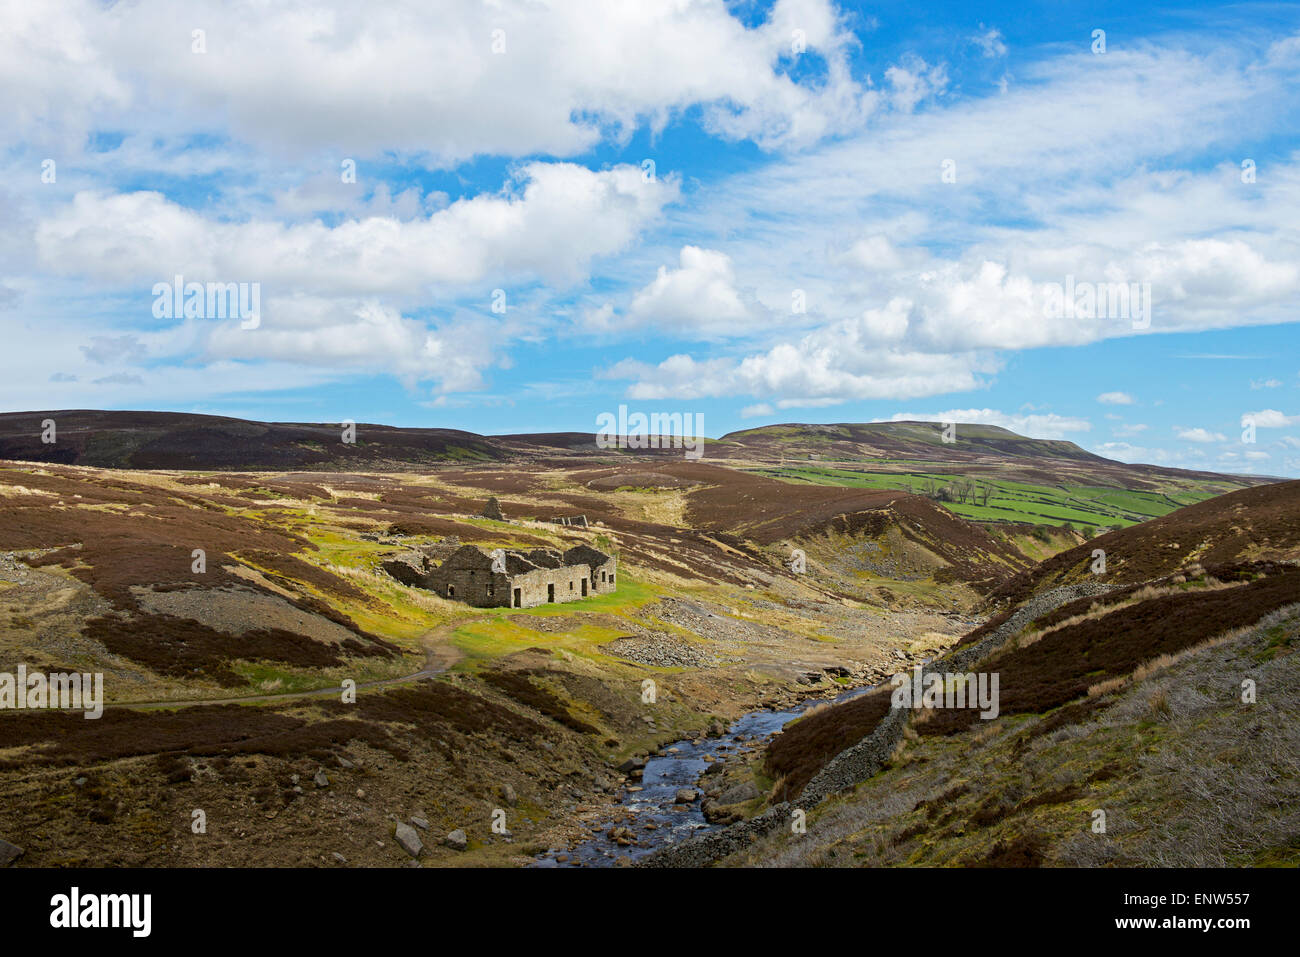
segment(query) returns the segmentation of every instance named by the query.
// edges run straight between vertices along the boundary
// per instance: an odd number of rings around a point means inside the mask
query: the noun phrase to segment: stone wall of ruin
[[[475,607],[534,607],[550,602],[548,586],[554,585],[554,603],[562,603],[583,599],[583,583],[586,583],[587,595],[607,593],[616,590],[614,574],[615,563],[613,559],[596,568],[594,583],[591,578],[592,569],[585,565],[563,566],[553,569],[541,568],[512,576],[483,569],[435,569],[428,574],[422,586],[442,597],[463,602]],[[514,603],[513,594],[516,589],[520,592],[518,604]],[[602,571],[606,578],[601,580]]]

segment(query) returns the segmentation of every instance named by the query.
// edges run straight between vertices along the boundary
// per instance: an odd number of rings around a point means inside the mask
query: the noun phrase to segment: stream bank
[[[739,758],[762,746],[784,726],[817,704],[838,704],[866,693],[879,685],[870,683],[844,692],[832,698],[814,698],[783,710],[763,709],[750,712],[733,722],[721,736],[679,740],[647,759],[639,780],[625,786],[620,796],[591,837],[566,850],[552,849],[537,857],[533,867],[599,867],[627,865],[662,848],[726,826],[722,823],[710,823],[703,812],[702,777],[725,761]],[[695,793],[688,801],[687,791]]]

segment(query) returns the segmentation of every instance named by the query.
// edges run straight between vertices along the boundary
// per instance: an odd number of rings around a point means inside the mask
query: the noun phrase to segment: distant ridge
[[[730,433],[717,441],[720,446],[731,444],[751,448],[782,446],[801,448],[855,449],[865,453],[874,450],[898,452],[906,448],[916,453],[933,454],[936,448],[954,452],[992,452],[1002,455],[1065,458],[1102,463],[1112,461],[1086,451],[1071,441],[1028,438],[999,426],[979,424],[956,424],[953,443],[943,441],[944,423],[922,421],[898,421],[893,422],[811,425],[792,423],[767,426]]]
[[[64,410],[0,414],[0,458],[111,468],[207,470],[321,470],[423,466],[451,462],[496,461],[507,457],[507,450],[480,435],[460,430],[404,428],[357,423],[355,445],[343,443],[343,424],[269,423],[202,414],[136,411]],[[55,422],[55,443],[42,442],[43,421]]]
[[[674,459],[683,454],[676,448],[635,450],[598,448],[595,433],[562,432],[485,435],[449,428],[407,428],[357,422],[355,443],[344,443],[342,423],[263,422],[208,414],[145,411],[49,410],[0,413],[0,459],[112,468],[204,470],[398,471],[447,465],[560,459]],[[954,443],[944,443],[941,424],[932,422],[884,422],[855,424],[781,424],[733,432],[705,443],[704,457],[744,463],[781,463],[812,460],[886,469],[896,462],[921,463],[936,470],[974,474],[991,469],[1038,482],[1077,481],[1140,488],[1164,476],[1218,479],[1235,486],[1265,484],[1273,479],[1127,464],[1097,456],[1068,441],[1033,439],[994,425],[957,424]],[[55,421],[56,442],[42,442],[45,420]]]
[[[1161,478],[1221,480],[1240,486],[1279,482],[1280,478],[1236,475],[1121,462],[1090,453],[1071,441],[1029,438],[993,424],[955,423],[954,442],[943,441],[944,424],[928,420],[866,423],[806,424],[791,423],[765,426],[727,434],[708,447],[709,457],[828,464],[851,463],[870,466],[874,461],[887,469],[889,463],[906,461],[937,470],[971,475],[989,469],[1037,483],[1073,481],[1132,488],[1148,487]]]

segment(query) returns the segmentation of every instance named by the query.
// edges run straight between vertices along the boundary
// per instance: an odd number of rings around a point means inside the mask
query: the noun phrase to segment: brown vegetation
[[[797,796],[828,761],[869,734],[889,711],[891,689],[886,687],[866,694],[839,705],[819,710],[789,725],[768,746],[765,769],[773,778],[784,778],[782,793],[773,795],[773,800],[787,800]]]
[[[1000,714],[1041,713],[1086,695],[1090,686],[1104,680],[1128,675],[1145,662],[1193,646],[1223,632],[1250,625],[1276,609],[1300,601],[1300,568],[1285,566],[1278,573],[1231,589],[1163,595],[1051,631],[1028,647],[998,651],[977,665],[978,670],[1000,674]],[[918,729],[924,735],[951,734],[963,730],[978,718],[973,709],[938,710]]]
[[[1232,566],[1243,562],[1300,558],[1300,480],[1243,489],[1189,506],[1156,519],[1106,534],[1077,547],[1062,552],[1006,581],[991,594],[991,601],[1016,604],[1041,591],[1090,577],[1094,548],[1106,552],[1107,572],[1101,579],[1105,583],[1131,584],[1169,577],[1193,561],[1205,566]]]

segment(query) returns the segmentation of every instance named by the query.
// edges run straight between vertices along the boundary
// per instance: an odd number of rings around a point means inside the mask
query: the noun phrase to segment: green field
[[[1077,527],[1130,526],[1220,494],[1223,490],[1207,482],[1203,488],[1193,481],[1158,492],[1069,484],[1047,485],[971,476],[979,487],[990,490],[986,504],[982,492],[974,502],[941,501],[940,505],[967,519],[983,523],[1009,522],[1057,526],[1069,523]],[[826,467],[785,466],[751,470],[790,483],[878,489],[891,489],[923,494],[933,485],[944,486],[965,476],[934,472],[876,472]]]

